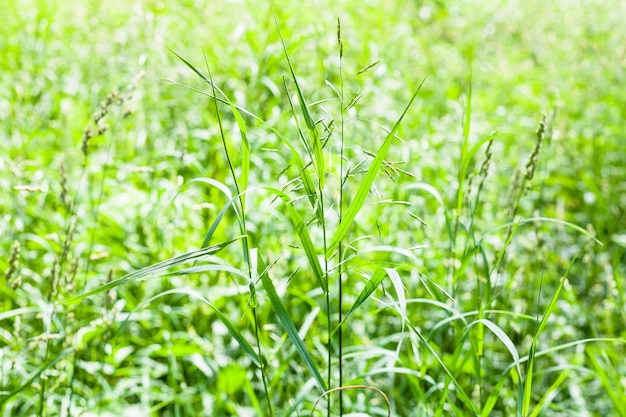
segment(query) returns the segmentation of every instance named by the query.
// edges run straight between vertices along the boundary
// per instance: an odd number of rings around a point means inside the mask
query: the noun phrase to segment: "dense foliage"
[[[460,1],[211,2],[4,0],[0,5],[0,270],[0,405],[3,416],[135,416],[476,415],[487,416],[626,415],[626,301],[623,287],[626,270],[626,94],[625,3],[619,0],[478,2]]]

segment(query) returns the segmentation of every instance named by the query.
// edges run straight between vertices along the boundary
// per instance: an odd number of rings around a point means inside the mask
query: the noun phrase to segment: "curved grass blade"
[[[354,198],[337,229],[329,246],[326,254],[332,254],[346,234],[363,205],[375,178],[393,141],[395,135],[402,121],[418,94],[425,81],[424,78],[411,98],[405,109],[388,134],[376,155],[358,189]]]
[[[315,165],[317,170],[320,192],[324,187],[325,167],[322,143],[314,121],[309,110],[290,59],[287,50],[276,16],[274,15],[275,22],[282,45],[283,49],[296,89],[300,106],[310,137],[310,144],[315,157]]]
[[[551,315],[557,308],[557,302],[561,291],[566,281],[572,266],[577,257],[577,253],[570,263],[567,270],[561,279],[558,286],[555,291],[549,304],[545,311],[532,340],[528,357],[529,358],[526,371],[526,380],[524,384],[523,397],[521,405],[521,414],[523,417],[527,417],[529,412],[532,391],[532,387],[534,372],[534,364],[536,348],[539,337],[547,324],[548,320]]]
[[[553,218],[547,217],[534,217],[532,218],[527,218],[512,222],[509,222],[488,231],[485,235],[491,234],[491,233],[514,226],[530,223],[541,222],[556,223],[573,229],[592,239],[596,243],[602,246],[605,246],[601,241],[594,236],[588,231],[581,227],[575,224],[565,221]],[[483,237],[478,243],[482,243]]]
[[[21,386],[12,391],[5,395],[0,397],[0,409],[4,403],[22,391],[27,388],[47,369],[51,368],[58,362],[66,356],[71,353],[75,351],[74,347],[67,347],[59,353],[56,357],[49,361],[36,371],[29,377],[25,380]]]
[[[282,191],[271,187],[263,187],[282,199],[288,215],[300,239],[301,243],[313,272],[318,283],[326,295],[328,292],[328,284],[325,278],[325,274],[322,269],[317,253],[302,217],[292,205],[290,197]]]
[[[395,290],[397,295],[400,315],[402,319],[402,332],[404,333],[405,324],[407,321],[407,304],[405,294],[405,289],[400,276],[396,270],[392,268],[385,268]]]
[[[86,298],[109,290],[125,284],[131,281],[152,277],[167,275],[170,271],[173,268],[189,262],[193,262],[209,255],[212,255],[220,251],[234,242],[242,238],[237,236],[237,238],[215,245],[186,253],[135,271],[89,291],[71,298],[61,301],[60,304],[73,305],[78,303]]]
[[[424,337],[418,329],[414,327],[411,323],[407,323],[410,329],[417,335],[420,340],[426,347],[430,352],[441,367],[444,372],[448,377],[452,383],[456,388],[456,393],[462,402],[471,410],[474,416],[478,416],[478,412],[475,406],[463,388],[460,384],[456,379],[452,373],[444,363],[435,350],[430,344]]]
[[[519,365],[519,354],[514,344],[505,332],[501,328],[491,321],[487,319],[478,319],[468,325],[468,329],[473,326],[482,324],[488,328],[502,343],[507,349],[511,355],[513,359],[518,376],[521,378],[522,375],[520,366]]]
[[[534,353],[534,358],[540,357],[574,347],[586,344],[603,342],[604,343],[617,343],[626,345],[626,339],[620,338],[589,338],[566,343],[548,348]],[[481,417],[488,417],[500,396],[501,389],[506,381],[506,375],[517,366],[522,363],[526,363],[530,360],[530,356],[526,355],[519,359],[519,364],[511,364],[502,373],[499,381],[493,389],[485,404],[481,413]],[[522,388],[522,383],[518,385]],[[520,398],[523,396],[520,393]]]
[[[172,294],[183,294],[200,300],[212,309],[219,319],[227,328],[232,337],[233,337],[255,365],[261,368],[261,361],[259,357],[252,347],[237,328],[226,315],[225,315],[209,301],[197,292],[190,289],[182,288],[177,289],[172,289],[158,294],[142,303],[138,308],[145,304],[148,304],[158,298]],[[196,272],[190,270],[187,274]],[[228,272],[233,272],[229,270],[225,270]]]
[[[306,366],[312,374],[322,392],[327,391],[327,386],[304,343],[300,337],[296,328],[280,297],[279,297],[268,273],[264,273],[261,277],[261,281],[272,304],[282,326],[284,328]]]
[[[366,283],[365,287],[364,287],[351,307],[345,315],[340,323],[334,329],[330,336],[332,338],[336,332],[357,309],[366,301],[367,301],[376,289],[380,285],[386,274],[385,269],[381,268],[377,270],[372,276]]]

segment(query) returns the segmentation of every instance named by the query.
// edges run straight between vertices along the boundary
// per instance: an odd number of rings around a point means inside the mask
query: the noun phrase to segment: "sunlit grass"
[[[554,3],[552,10],[533,0],[522,5],[417,3],[411,4],[337,2],[329,5],[223,3],[208,9],[193,3],[68,4],[34,0],[25,6],[9,0],[0,7],[4,19],[0,34],[0,114],[0,187],[0,273],[0,402],[3,415],[126,415],[300,415],[624,415],[624,286],[626,165],[621,147],[624,98],[615,93],[624,80],[622,23],[626,14],[621,2]]]

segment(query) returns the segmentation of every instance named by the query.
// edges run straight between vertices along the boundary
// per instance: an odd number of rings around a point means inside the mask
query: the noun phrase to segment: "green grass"
[[[0,5],[0,187],[0,362],[0,407],[2,415],[275,416],[339,415],[406,416],[489,416],[626,415],[625,354],[626,160],[622,142],[626,103],[620,88],[626,80],[622,2],[447,2],[215,2],[75,2],[7,0]]]

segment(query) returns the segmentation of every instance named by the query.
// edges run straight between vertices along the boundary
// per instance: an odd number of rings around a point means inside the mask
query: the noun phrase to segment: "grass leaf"
[[[418,329],[413,326],[412,324],[408,323],[411,330],[417,335],[420,340],[433,356],[441,368],[450,380],[456,389],[456,393],[461,400],[472,413],[474,416],[478,416],[478,412],[475,406],[468,395],[464,390],[462,386],[454,376],[437,353],[436,351]]]
[[[277,18],[274,15],[274,18],[281,42],[285,56],[287,62],[295,85],[302,114],[309,132],[310,140],[310,145],[313,150],[315,158],[315,164],[317,171],[320,191],[324,189],[325,171],[325,166],[322,143],[316,126],[305,99],[287,51],[286,45],[281,33]]]
[[[178,288],[165,291],[143,302],[137,309],[144,304],[148,304],[157,299],[172,294],[181,294],[190,296],[199,300],[211,308],[218,318],[226,327],[231,335],[237,342],[251,360],[256,366],[261,367],[261,360],[250,344],[249,344],[244,336],[230,320],[227,316],[222,313],[217,307],[196,291],[184,288]],[[200,271],[189,270],[187,271],[179,271],[178,274],[192,274]],[[230,269],[226,268],[222,268],[223,271],[228,272],[234,272]]]
[[[375,271],[375,272],[366,283],[365,287],[361,291],[354,302],[337,327],[333,331],[331,334],[331,338],[335,334],[339,327],[343,325],[352,314],[366,301],[367,301],[376,289],[381,283],[387,273],[385,269],[381,268]]]
[[[299,237],[302,246],[305,252],[313,273],[320,287],[326,293],[328,293],[328,284],[325,278],[325,274],[321,266],[316,249],[312,241],[309,233],[304,221],[298,212],[293,206],[291,199],[287,194],[280,190],[270,187],[263,187],[282,199],[288,215]]]
[[[328,248],[327,254],[331,254],[337,247],[348,231],[358,213],[361,209],[377,174],[392,143],[401,122],[417,96],[425,80],[425,78],[420,84],[402,113],[385,139],[382,146],[377,153],[358,189],[355,196],[337,229]]]
[[[281,299],[278,295],[270,277],[268,273],[261,274],[261,280],[266,292],[282,326],[285,330],[289,338],[294,345],[305,365],[309,370],[317,382],[319,389],[323,392],[327,391],[327,386],[314,362],[312,357],[299,335],[295,326]]]
[[[569,265],[568,269],[561,279],[558,286],[555,291],[548,306],[545,311],[532,340],[528,360],[526,371],[526,380],[524,386],[522,403],[521,404],[521,414],[523,417],[527,417],[529,412],[531,399],[534,370],[534,364],[536,348],[539,337],[547,324],[548,320],[552,313],[556,311],[557,302],[561,291],[567,279],[570,270],[577,257],[576,255]]]
[[[60,304],[71,305],[77,304],[85,298],[116,288],[129,282],[150,277],[154,277],[163,276],[171,272],[171,269],[189,262],[194,262],[207,256],[215,254],[242,237],[238,238],[215,245],[195,250],[140,269],[115,280],[79,295],[72,297],[61,302]]]

